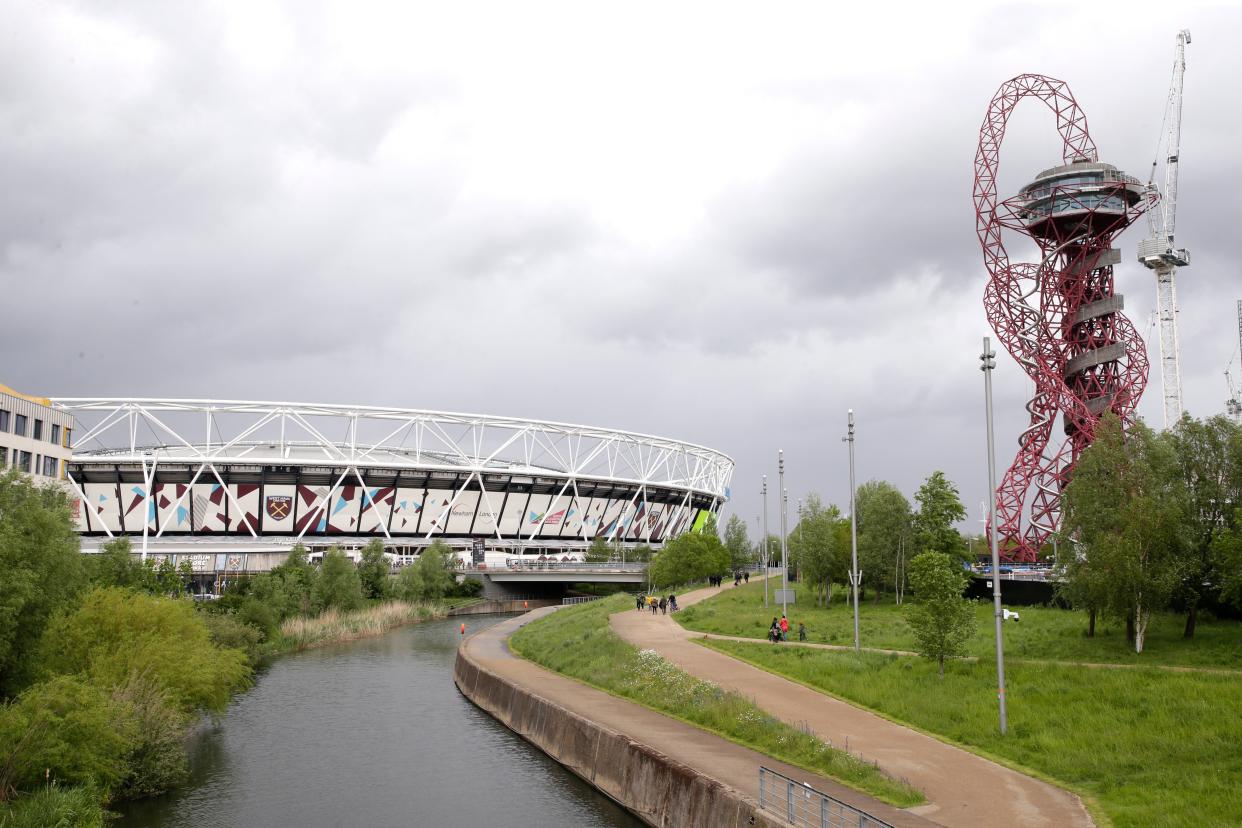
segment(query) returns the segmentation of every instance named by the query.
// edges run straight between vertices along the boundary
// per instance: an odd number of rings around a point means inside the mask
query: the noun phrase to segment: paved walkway
[[[624,639],[640,647],[653,650],[691,674],[753,698],[760,707],[790,723],[802,723],[837,746],[875,762],[893,776],[906,779],[925,793],[930,803],[911,810],[951,828],[994,828],[998,826],[1064,826],[1082,828],[1094,825],[1081,801],[1070,793],[796,683],[692,642],[702,634],[685,631],[668,616],[628,610],[611,616],[612,628]],[[679,606],[687,606],[718,593],[720,588],[707,588],[679,596]]]
[[[550,671],[513,655],[507,647],[508,637],[521,626],[554,610],[548,607],[499,623],[467,638],[462,645],[477,664],[530,692],[614,731],[646,744],[669,757],[714,778],[753,802],[757,799],[759,766],[763,765],[816,788],[887,821],[898,828],[935,828],[936,823],[909,812],[886,805],[836,782],[788,765],[693,726]]]

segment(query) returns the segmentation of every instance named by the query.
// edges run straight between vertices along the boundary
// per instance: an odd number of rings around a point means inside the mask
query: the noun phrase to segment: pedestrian
[[[675,594],[670,594],[669,599],[670,611],[675,613],[678,609],[676,602],[676,598]]]
[[[667,606],[668,608],[667,598],[661,597],[659,601],[659,608],[662,614],[667,615]]]
[[[643,607],[644,601],[644,597],[641,593],[636,596],[636,610],[641,611]]]
[[[782,614],[779,625],[781,640],[787,640],[787,636],[790,626],[786,616]]]
[[[749,571],[744,571],[743,576],[744,582],[748,584],[749,580]]]
[[[658,613],[658,604],[657,600],[653,595],[649,599],[649,604],[651,612],[654,615]]]
[[[739,585],[741,580],[741,576],[740,573],[735,571],[734,574],[734,583],[735,587]]]
[[[800,621],[798,632],[798,641],[807,641],[807,631],[804,623]]]
[[[768,639],[774,643],[780,642],[780,629],[778,621],[776,617],[773,617],[768,633]]]

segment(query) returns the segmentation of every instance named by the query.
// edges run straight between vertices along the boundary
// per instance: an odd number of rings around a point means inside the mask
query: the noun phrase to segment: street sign
[[[774,601],[777,603],[791,604],[795,603],[795,590],[791,589],[776,589]]]

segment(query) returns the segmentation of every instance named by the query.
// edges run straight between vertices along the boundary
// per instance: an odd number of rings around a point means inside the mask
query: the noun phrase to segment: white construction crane
[[[1235,385],[1230,370],[1232,359],[1224,372],[1230,396],[1226,403],[1228,415],[1237,423],[1242,423],[1242,390]],[[1242,367],[1242,300],[1238,300],[1237,304],[1240,364]]]
[[[1174,66],[1166,113],[1168,132],[1164,190],[1160,204],[1148,213],[1150,236],[1139,243],[1138,261],[1155,272],[1157,284],[1157,310],[1160,339],[1164,426],[1169,429],[1183,415],[1177,328],[1177,304],[1175,278],[1177,268],[1189,266],[1189,251],[1174,247],[1182,108],[1182,92],[1185,67],[1185,47],[1191,40],[1189,30],[1181,30],[1176,37]],[[1158,156],[1151,169],[1154,180]]]

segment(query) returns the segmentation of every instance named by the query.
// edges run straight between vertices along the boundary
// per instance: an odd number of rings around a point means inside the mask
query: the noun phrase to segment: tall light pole
[[[856,500],[854,456],[855,427],[853,410],[848,409],[848,430],[846,439],[849,449],[850,504],[851,522],[851,546],[852,550],[851,569],[849,576],[852,588],[854,623],[854,647],[856,652],[860,651],[859,614],[859,590],[861,575],[858,565],[857,540]]]
[[[782,614],[787,616],[788,576],[787,545],[787,491],[784,486],[784,465],[783,450],[778,450],[778,469],[781,494],[780,526],[781,536],[782,570],[782,590],[781,594]]]
[[[1007,730],[1007,714],[1004,671],[1001,588],[999,564],[998,538],[996,524],[996,496],[992,394],[992,372],[995,367],[995,352],[990,348],[990,337],[983,337],[983,352],[980,357],[985,380],[985,396],[989,501],[989,528],[992,564],[991,571],[993,587],[999,710],[1000,733],[1005,734]]]
[[[762,495],[763,499],[763,523],[762,527],[763,543],[764,587],[764,601],[765,611],[768,606],[768,582],[770,574],[770,568],[771,552],[769,543],[767,497],[768,489],[766,475],[763,475]]]

